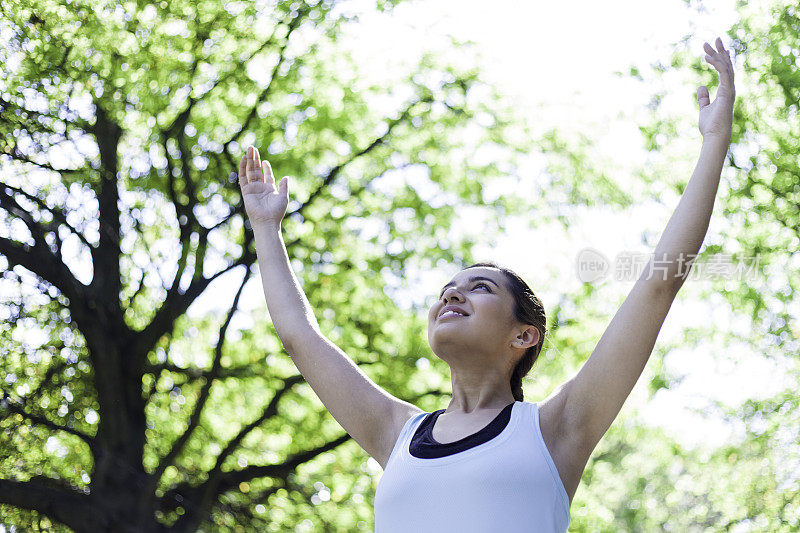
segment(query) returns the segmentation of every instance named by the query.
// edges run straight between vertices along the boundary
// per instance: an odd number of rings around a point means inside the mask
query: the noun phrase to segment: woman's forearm
[[[260,224],[253,227],[258,263],[269,314],[279,337],[288,351],[298,335],[306,334],[311,330],[319,332],[319,326],[312,309],[291,267],[279,224]]]
[[[722,136],[709,136],[704,138],[696,167],[654,251],[653,258],[653,271],[648,273],[655,281],[666,281],[677,288],[681,286],[689,269],[687,264],[699,250],[707,232],[730,139]]]

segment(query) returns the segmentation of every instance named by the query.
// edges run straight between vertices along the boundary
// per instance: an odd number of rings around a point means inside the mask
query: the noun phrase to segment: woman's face
[[[442,358],[448,347],[459,346],[477,351],[492,352],[503,349],[511,339],[511,334],[516,322],[513,312],[515,299],[505,286],[505,275],[502,271],[489,267],[474,267],[463,270],[454,276],[450,282],[445,285],[438,299],[429,310],[428,337],[432,350]],[[455,312],[448,312],[449,305],[453,307]]]

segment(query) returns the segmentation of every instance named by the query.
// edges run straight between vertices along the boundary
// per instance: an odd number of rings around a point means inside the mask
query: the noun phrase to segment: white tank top
[[[510,405],[482,430],[453,443],[439,444],[432,438],[431,429],[441,411],[420,413],[406,421],[392,451],[375,493],[375,533],[444,532],[475,533],[499,532],[508,533],[525,532],[566,533],[570,520],[569,500],[552,458],[544,442],[540,428],[538,404],[517,401]]]

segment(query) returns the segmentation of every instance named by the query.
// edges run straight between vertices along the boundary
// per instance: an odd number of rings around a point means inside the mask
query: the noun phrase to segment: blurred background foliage
[[[336,46],[341,27],[359,22],[336,2],[69,2],[0,0],[0,130],[0,264],[3,268],[0,379],[0,516],[5,527],[37,531],[371,531],[372,499],[381,468],[334,422],[283,350],[263,305],[250,313],[241,300],[261,291],[252,240],[234,175],[245,146],[255,143],[279,176],[290,175],[293,191],[283,230],[291,260],[325,333],[386,390],[429,411],[445,407],[450,384],[446,365],[429,352],[424,308],[397,309],[391,283],[409,272],[472,263],[475,238],[452,230],[461,211],[475,206],[486,218],[483,239],[502,231],[505,217],[533,210],[568,227],[572,219],[559,205],[608,205],[619,209],[663,195],[665,184],[679,195],[689,176],[673,170],[693,147],[680,142],[696,124],[696,116],[671,116],[659,107],[658,82],[672,71],[691,71],[713,90],[715,77],[696,54],[678,44],[672,63],[634,66],[629,74],[647,80],[655,92],[651,115],[641,131],[653,158],[636,173],[642,188],[627,189],[590,160],[592,139],[551,131],[535,139],[510,102],[484,81],[474,65],[447,62],[434,51],[423,54],[408,72],[388,74],[384,83],[365,83],[359,64]],[[797,350],[797,251],[800,238],[798,167],[800,22],[792,2],[740,3],[741,20],[729,31],[738,74],[733,139],[715,216],[725,219],[724,241],[705,245],[704,255],[732,249],[742,256],[762,256],[756,282],[720,281],[704,289],[749,318],[748,328],[720,331],[705,323],[687,330],[685,343],[695,347],[713,335],[731,344],[744,342],[765,356],[795,361]],[[591,457],[572,507],[571,531],[796,531],[800,526],[797,386],[765,400],[750,400],[735,410],[719,404],[717,415],[742,425],[738,440],[717,448],[686,449],[669,433],[646,424],[627,405]],[[590,283],[548,308],[551,336],[545,354],[525,386],[527,402],[543,398],[583,363],[612,316]],[[517,163],[533,146],[548,158],[541,196],[532,200],[507,192],[508,180],[525,183]],[[664,370],[663,357],[679,346],[658,342],[645,376],[651,396],[681,379]],[[193,314],[188,311],[209,293],[219,309]],[[472,43],[452,43],[469,58]],[[397,2],[382,1],[375,8],[390,11]]]

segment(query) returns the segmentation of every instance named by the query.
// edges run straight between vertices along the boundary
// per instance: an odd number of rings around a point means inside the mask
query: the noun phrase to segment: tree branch
[[[203,484],[193,486],[186,483],[181,484],[166,492],[160,500],[161,509],[168,511],[174,509],[176,501],[190,511],[179,520],[194,523],[203,519],[203,515],[208,515],[208,510],[212,505],[211,499],[223,493],[236,488],[239,484],[256,478],[265,477],[282,480],[286,483],[289,475],[301,464],[313,459],[322,453],[332,450],[351,439],[348,433],[334,440],[312,449],[290,456],[283,462],[279,464],[253,466],[240,470],[221,472],[217,475],[213,487],[211,478]],[[450,394],[437,390],[433,390],[422,393],[411,400],[415,401],[429,395],[440,396],[446,396]]]
[[[268,84],[261,92],[256,99],[256,102],[250,110],[238,131],[227,141],[223,145],[226,152],[230,144],[238,140],[247,129],[252,121],[257,115],[258,106],[266,99],[270,92],[273,82],[276,78],[279,69],[286,59],[285,52],[290,40],[291,35],[299,26],[303,19],[302,15],[307,11],[303,9],[298,9],[297,15],[288,23],[288,30],[283,42],[279,50],[279,58],[272,70]]]
[[[432,99],[424,98],[413,102],[406,107],[398,118],[390,121],[386,132],[372,141],[368,146],[350,156],[349,158],[332,168],[325,177],[320,185],[313,191],[310,194],[306,201],[296,209],[286,215],[287,217],[296,214],[302,214],[322,192],[328,189],[330,184],[347,164],[368,153],[381,144],[388,138],[391,132],[396,126],[410,117],[411,112],[414,107],[421,103],[430,101]]]
[[[125,309],[130,308],[133,303],[135,299],[141,292],[144,288],[144,281],[147,274],[146,269],[142,269],[142,274],[138,284],[137,288],[134,292],[128,299],[125,304]]]
[[[208,379],[210,376],[210,370],[196,367],[181,367],[169,362],[165,362],[160,364],[147,364],[144,369],[145,373],[152,375],[157,378],[161,372],[166,371],[182,375],[189,381],[200,379]],[[257,372],[253,370],[253,365],[246,365],[230,368],[220,368],[216,375],[217,380],[233,378],[266,377],[264,373]]]
[[[117,178],[118,168],[118,144],[123,131],[106,113],[100,102],[95,102],[96,114],[96,121],[91,131],[94,135],[99,149],[102,170],[99,189],[96,193],[99,209],[99,242],[97,247],[92,249],[94,276],[91,285],[109,313],[116,318],[117,324],[123,324],[119,295],[121,287],[120,264],[120,228],[119,195]]]
[[[53,285],[70,300],[69,308],[82,314],[86,314],[82,310],[78,310],[85,297],[87,287],[76,279],[68,268],[45,246],[38,242],[33,246],[13,241],[4,237],[0,237],[0,254],[4,255],[12,266],[19,265]]]
[[[8,408],[12,412],[19,414],[35,423],[55,430],[64,432],[78,437],[88,444],[91,450],[95,450],[96,443],[93,437],[75,429],[55,423],[42,416],[26,412],[24,408],[24,403],[16,400],[9,395],[5,389],[0,388],[0,392],[2,392],[3,397],[0,401],[0,406]]]
[[[238,308],[238,304],[244,287],[250,276],[250,270],[247,269],[227,316],[219,331],[219,335],[215,349],[215,354],[209,377],[205,381],[202,387],[185,431],[174,443],[171,449],[161,460],[152,475],[150,489],[154,489],[166,469],[177,457],[199,424],[201,414],[209,397],[211,388],[221,365],[222,350],[227,329],[234,314]]]
[[[222,473],[222,466],[226,458],[230,456],[238,447],[245,437],[254,429],[262,424],[263,422],[277,414],[277,407],[280,400],[294,385],[306,381],[302,375],[298,374],[285,379],[283,385],[275,394],[260,416],[242,428],[238,434],[229,442],[219,455],[214,466],[208,474],[208,480],[204,483],[205,489],[201,498],[201,507],[205,501],[210,501],[214,494],[214,490]]]
[[[332,450],[351,439],[350,434],[345,434],[331,441],[319,446],[288,457],[284,462],[279,464],[251,466],[241,470],[225,472],[219,477],[215,493],[220,494],[237,486],[242,482],[249,481],[255,478],[263,477],[284,478],[294,471],[300,465],[315,458],[321,454]]]
[[[181,175],[185,184],[184,191],[188,198],[188,203],[184,205],[185,208],[183,214],[187,216],[192,225],[199,225],[191,208],[198,204],[196,190],[196,186],[192,178],[192,170],[190,158],[190,153],[186,145],[185,129],[194,105],[198,101],[193,98],[189,97],[186,108],[180,113],[176,117],[172,124],[162,133],[165,140],[164,144],[167,160],[171,157],[166,144],[166,139],[172,136],[177,144],[178,150],[178,156],[181,166]],[[197,61],[194,62],[196,67]]]
[[[15,187],[4,183],[0,183],[1,186],[13,192],[21,195],[38,205],[52,214],[55,220],[64,225],[86,245],[90,249],[95,247],[87,240],[85,236],[68,222],[65,213],[59,208],[48,206],[45,201],[32,194],[28,193],[20,188]],[[56,172],[62,172],[57,170],[56,170]]]
[[[0,479],[0,502],[9,505],[38,512],[79,531],[89,528],[98,531],[102,529],[93,529],[104,521],[100,518],[101,513],[91,505],[90,496],[60,485],[54,480],[45,480],[40,477],[24,482],[5,479]],[[93,524],[87,524],[87,520],[91,520]]]
[[[168,144],[169,138],[166,133],[162,133],[162,146],[164,150],[167,169],[167,183],[170,199],[175,207],[179,225],[181,229],[181,243],[187,238],[190,230],[190,222],[194,220],[194,215],[188,207],[188,204],[184,204],[178,196],[175,178],[175,168],[173,165]],[[183,221],[181,216],[182,215],[187,219]]]
[[[37,386],[35,390],[26,397],[37,398],[44,388],[44,387],[48,385],[51,379],[57,375],[58,373],[66,368],[68,364],[66,360],[62,359],[49,367],[48,368],[44,376]],[[61,343],[61,348],[65,347],[63,341]]]
[[[242,256],[237,260],[208,278],[194,279],[185,292],[181,293],[179,287],[179,279],[176,277],[168,291],[163,303],[149,324],[136,335],[137,348],[136,352],[143,357],[147,354],[163,335],[172,330],[175,320],[185,312],[191,304],[207,287],[212,281],[221,275],[239,266],[244,265],[248,271],[255,260],[255,254],[249,250],[248,243],[252,236],[248,235],[244,244]]]
[[[58,169],[47,163],[39,162],[33,160],[21,152],[15,147],[5,153],[14,160],[24,163],[33,165],[43,170],[47,170],[59,174],[70,174],[84,171],[89,169],[87,165],[74,169],[65,168],[63,169]]]
[[[29,115],[33,118],[64,122],[67,126],[72,126],[76,129],[82,132],[88,132],[92,126],[75,113],[69,120],[61,117],[29,109],[7,99],[0,97],[0,109],[6,117],[11,116],[11,112],[18,112],[13,116],[18,117],[22,114]],[[61,107],[61,111],[73,111],[66,105]],[[45,125],[39,120],[31,120],[38,126]],[[17,124],[24,126],[23,120],[18,120]],[[49,132],[61,134],[49,128]],[[20,117],[26,120],[28,116]]]
[[[289,457],[283,463],[274,465],[254,466],[239,470],[222,473],[212,493],[212,497],[216,496],[236,487],[242,482],[261,477],[270,477],[285,480],[301,464],[310,460],[325,452],[330,451],[352,438],[346,434],[336,439],[315,448]],[[201,493],[207,489],[203,486],[197,486],[183,485],[166,492],[160,500],[162,509],[169,509],[174,506],[174,501],[180,501],[187,511],[176,526],[176,530],[181,531],[193,530],[192,526],[197,524],[207,516],[211,501],[206,500],[199,504],[194,504]]]

